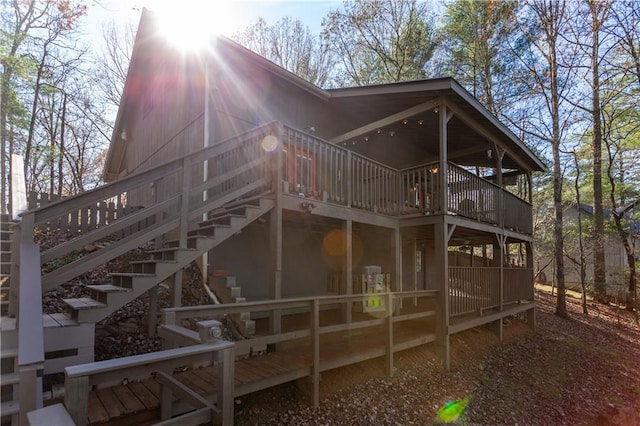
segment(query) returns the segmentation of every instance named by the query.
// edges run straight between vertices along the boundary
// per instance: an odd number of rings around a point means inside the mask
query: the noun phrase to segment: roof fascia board
[[[438,79],[407,82],[370,86],[364,86],[330,89],[326,90],[332,99],[335,99],[358,96],[383,95],[407,93],[421,91],[427,91],[446,90],[451,88],[451,78],[442,78]]]
[[[516,143],[521,150],[527,154],[542,171],[546,171],[546,167],[536,155],[508,128],[482,105],[477,99],[470,94],[458,83],[453,80],[451,87],[453,91],[471,105],[497,128],[515,143]],[[513,156],[512,152],[509,153]]]
[[[428,110],[438,106],[441,102],[441,98],[431,100],[407,109],[367,124],[356,129],[350,131],[331,139],[332,143],[337,144],[350,139],[386,126]]]

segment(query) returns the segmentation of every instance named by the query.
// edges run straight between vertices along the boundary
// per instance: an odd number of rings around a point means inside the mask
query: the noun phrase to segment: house
[[[577,241],[578,237],[578,213],[580,213],[584,234],[583,238],[585,255],[587,259],[586,268],[586,285],[593,285],[593,246],[589,231],[593,226],[593,206],[585,204],[570,203],[564,210],[563,216],[565,233],[569,233],[575,236],[574,243],[565,242],[566,250],[565,261],[565,288],[581,291],[580,266],[580,255]],[[605,250],[605,273],[607,293],[612,296],[624,298],[628,285],[628,275],[624,276],[628,267],[626,252],[613,222],[611,209],[603,209],[605,221],[611,222],[605,226],[604,244]],[[541,265],[547,265],[541,270],[539,281],[551,284],[554,276],[554,265],[550,257],[542,255],[537,261]],[[640,234],[640,222],[628,217],[624,222],[628,223],[628,230],[632,247]]]
[[[393,352],[434,342],[447,369],[449,365],[449,339],[452,334],[487,324],[501,336],[503,317],[521,315],[534,325],[531,174],[545,167],[522,141],[451,78],[322,90],[229,40],[218,36],[205,52],[180,52],[158,36],[153,13],[143,12],[104,173],[107,185],[24,213],[14,229],[13,260],[9,314],[18,320],[15,334],[22,417],[41,406],[39,377],[64,370],[67,378],[65,405],[75,422],[86,423],[88,389],[148,372],[152,365],[161,365],[157,380],[194,404],[199,420],[211,418],[214,407],[173,379],[168,368],[183,358],[193,362],[214,351],[219,380],[218,397],[223,399],[298,378],[311,376],[316,404],[321,371],[385,355],[390,375],[393,371]],[[144,357],[78,366],[91,360],[95,323],[142,294],[149,292],[152,319],[160,282],[172,282],[174,308],[165,309],[158,332],[173,350]],[[112,274],[112,282],[86,285],[87,297],[67,300],[68,313],[42,316],[39,295],[146,243],[149,258],[131,263],[131,271]],[[229,379],[230,347],[216,341],[217,327],[208,318],[230,314],[251,338],[234,343],[236,354],[252,355],[270,349],[264,357],[284,355],[297,348],[307,348],[309,357],[292,357],[269,364],[270,377]],[[181,308],[182,269],[196,260],[223,305]],[[118,240],[41,275],[23,266],[50,262],[107,236]],[[34,228],[55,227],[71,230],[75,239],[43,251],[32,242]],[[509,264],[507,254],[514,248],[526,254],[520,265]],[[242,374],[243,362],[260,362],[261,356],[235,361],[235,371]],[[198,330],[184,328],[186,319],[199,323]],[[327,345],[340,343],[343,350],[327,350]],[[163,419],[171,415],[172,408],[162,407]]]

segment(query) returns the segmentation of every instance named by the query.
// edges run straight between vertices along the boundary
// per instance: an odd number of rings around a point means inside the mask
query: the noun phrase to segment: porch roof
[[[448,126],[448,158],[458,164],[470,166],[495,167],[495,154],[492,141],[506,151],[502,167],[508,169],[530,171],[545,171],[546,167],[531,149],[454,79],[450,77],[368,86],[331,89],[327,90],[330,95],[329,103],[337,112],[340,133],[354,129],[430,101],[445,102],[455,113]],[[438,115],[435,107],[409,117],[403,118],[356,138],[342,142],[351,149],[372,158],[385,158],[398,168],[411,166],[413,161],[424,162],[424,157],[438,160]],[[389,149],[391,143],[394,149]]]

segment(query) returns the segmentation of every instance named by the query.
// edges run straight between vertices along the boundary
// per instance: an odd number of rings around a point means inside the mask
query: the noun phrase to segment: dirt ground
[[[503,343],[487,329],[471,330],[452,336],[452,369],[444,373],[430,345],[396,354],[396,369],[392,378],[385,377],[383,360],[374,360],[322,374],[320,407],[314,411],[308,403],[308,382],[302,380],[239,398],[235,405],[236,425],[380,425],[422,425],[439,423],[437,411],[448,402],[470,397],[471,401],[466,411],[458,420],[457,424],[500,425],[640,425],[640,327],[634,323],[630,313],[610,306],[590,305],[590,316],[582,316],[579,304],[569,301],[570,320],[554,316],[555,298],[546,293],[537,292],[536,332],[516,317],[505,325]]]

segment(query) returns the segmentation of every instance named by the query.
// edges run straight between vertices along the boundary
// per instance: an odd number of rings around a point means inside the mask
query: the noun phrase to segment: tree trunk
[[[590,9],[592,23],[591,27],[592,39],[591,63],[592,79],[591,85],[592,93],[592,109],[593,135],[592,139],[593,161],[593,186],[594,208],[594,283],[596,300],[606,301],[606,268],[605,259],[604,236],[603,194],[602,183],[602,127],[600,97],[599,64],[599,34],[601,23],[597,2],[591,0],[588,4]]]

